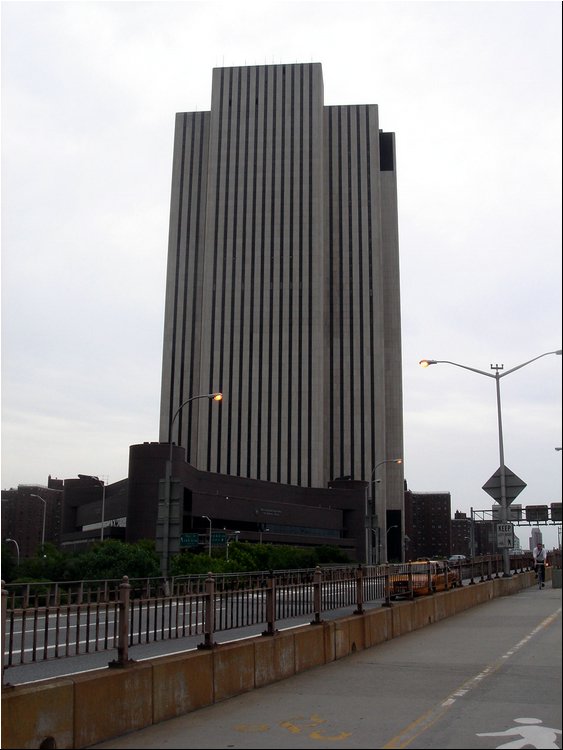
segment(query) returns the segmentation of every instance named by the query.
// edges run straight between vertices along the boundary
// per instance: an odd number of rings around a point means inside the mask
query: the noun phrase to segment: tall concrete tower
[[[377,105],[325,106],[320,63],[222,68],[213,69],[211,111],[176,114],[174,146],[161,401],[160,440],[184,445],[188,462],[203,470],[303,486],[326,487],[330,480],[341,477],[370,481],[378,463],[402,456],[402,385],[398,234],[394,134],[380,131]],[[381,466],[378,502],[385,508],[403,508],[403,467]],[[197,398],[181,410],[171,429],[172,418],[181,403],[194,396],[221,390],[225,398],[219,407]]]

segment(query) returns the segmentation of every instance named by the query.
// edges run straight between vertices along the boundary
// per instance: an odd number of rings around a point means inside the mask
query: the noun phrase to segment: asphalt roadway
[[[562,748],[562,590],[548,583],[541,591],[534,586],[514,595],[498,598],[435,624],[339,660],[214,705],[92,747],[99,748],[303,748],[431,748],[437,750],[449,748]]]

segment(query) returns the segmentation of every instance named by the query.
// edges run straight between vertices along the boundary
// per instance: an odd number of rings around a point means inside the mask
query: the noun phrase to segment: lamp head
[[[436,364],[437,364],[437,361],[432,359],[423,359],[419,361],[419,365],[424,368],[426,368],[431,365]]]
[[[215,401],[221,401],[223,398],[223,394],[220,392],[217,392],[210,394],[210,398]]]

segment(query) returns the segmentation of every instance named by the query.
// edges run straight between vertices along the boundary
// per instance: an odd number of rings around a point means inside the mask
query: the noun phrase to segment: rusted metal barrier
[[[314,618],[311,624],[319,624],[322,622],[321,617],[321,593],[322,573],[320,568],[318,565],[314,572],[313,581],[313,598]]]
[[[131,584],[130,586],[128,576],[124,576],[119,588],[119,592],[117,638],[117,659],[108,663],[108,667],[126,667],[131,661],[128,656],[129,638],[129,620],[130,598]]]
[[[363,586],[364,571],[361,565],[359,565],[355,572],[356,580],[356,601],[357,605],[355,611],[354,609],[354,614],[363,614],[364,610],[364,584]]]
[[[3,653],[2,676],[9,667],[100,651],[117,650],[117,657],[110,666],[126,666],[129,662],[129,647],[155,641],[197,635],[204,636],[199,648],[214,648],[216,632],[264,624],[263,636],[274,635],[278,621],[310,615],[312,624],[322,624],[323,612],[350,608],[354,614],[364,614],[367,602],[380,602],[383,607],[392,607],[392,598],[434,593],[436,586],[430,563],[418,563],[370,566],[348,566],[298,571],[272,571],[255,574],[194,576],[173,582],[171,597],[162,595],[162,581],[122,578],[118,587],[113,581],[65,589],[66,584],[48,586],[47,606],[10,608],[15,601],[27,601],[46,592],[32,585],[10,593],[7,586],[2,586],[2,633]],[[473,584],[479,572],[482,581],[489,580],[503,565],[498,555],[469,561],[462,568]],[[442,561],[445,588],[450,588],[447,565]]]
[[[267,636],[272,636],[276,633],[275,624],[275,607],[276,585],[276,581],[272,570],[267,580],[266,599],[266,611],[267,627],[266,631],[263,631],[262,635]]]
[[[205,608],[204,635],[204,642],[197,647],[200,648],[211,649],[214,645],[213,635],[215,631],[214,623],[215,619],[214,601],[215,593],[215,579],[212,573],[210,572],[205,582],[206,602]]]
[[[384,601],[382,606],[387,607],[392,607],[391,594],[391,581],[390,576],[389,565],[385,565],[384,580],[385,580],[384,587],[385,596]]]

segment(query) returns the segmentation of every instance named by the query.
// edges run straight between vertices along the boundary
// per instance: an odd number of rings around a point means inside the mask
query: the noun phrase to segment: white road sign
[[[497,523],[497,549],[506,548],[511,549],[514,545],[514,534],[513,525],[510,523]]]

